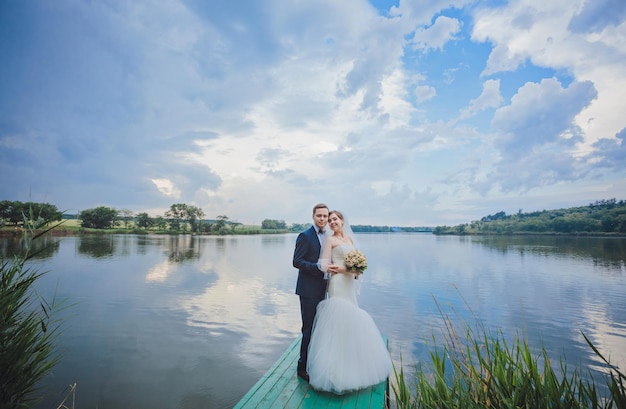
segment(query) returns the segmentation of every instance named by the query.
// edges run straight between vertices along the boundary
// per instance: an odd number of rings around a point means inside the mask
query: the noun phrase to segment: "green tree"
[[[37,220],[38,224],[44,224],[61,220],[62,216],[62,212],[59,211],[56,206],[48,203],[41,203],[27,202],[22,205],[22,209],[24,212],[23,216],[28,214],[28,212],[32,211],[32,213]]]
[[[7,223],[13,225],[17,225],[23,222],[25,218],[31,223],[35,223],[39,225],[61,220],[62,212],[58,211],[57,206],[47,203],[39,203],[29,202],[23,203],[19,201],[11,201],[5,200],[0,202],[0,219],[3,219]],[[29,217],[30,211],[34,216],[34,218]]]
[[[16,201],[11,201],[5,200],[0,203],[0,216],[7,224],[16,225],[23,221],[23,203]]]
[[[187,205],[179,203],[177,204],[171,204],[170,209],[165,212],[165,217],[167,218],[171,230],[177,231],[181,230],[181,225],[185,218],[186,214]]]
[[[44,223],[49,223],[59,221],[63,218],[62,217],[63,213],[57,209],[57,206],[47,203],[33,203],[32,208],[35,215],[42,219],[43,219]],[[27,206],[29,205],[25,204]]]
[[[432,231],[436,234],[494,234],[541,233],[586,234],[595,232],[610,233],[622,233],[626,232],[624,221],[626,217],[626,201],[613,199],[600,200],[585,206],[563,209],[536,211],[529,213],[523,213],[521,208],[516,215],[507,216],[503,211],[482,218],[480,222],[472,221],[464,230],[462,225],[452,227],[440,226]]]
[[[602,218],[601,223],[602,227],[602,231],[607,232],[611,232],[615,231],[618,226],[618,222],[617,218],[609,217],[610,216],[606,216]]]
[[[105,229],[113,228],[117,225],[118,217],[118,213],[116,209],[111,208],[104,206],[100,206],[95,208],[85,210],[80,212],[79,218],[81,219],[81,226],[86,228]]]
[[[212,229],[217,232],[223,234],[225,234],[225,226],[229,219],[229,217],[225,215],[220,215],[216,217],[216,223],[213,224]]]
[[[305,230],[311,226],[311,224],[309,223],[294,223],[289,227],[290,231],[295,232],[300,232]]]
[[[186,211],[186,216],[185,214],[186,219],[190,225],[192,231],[198,231],[200,226],[199,225],[199,221],[203,218],[205,214],[198,206],[188,205]]]
[[[163,216],[157,215],[154,219],[154,226],[155,226],[160,230],[165,230],[167,226],[167,221]]]
[[[286,229],[287,227],[286,223],[282,220],[264,219],[262,222],[262,228],[265,229],[273,229],[277,230]]]
[[[147,229],[151,227],[154,223],[154,220],[145,212],[141,212],[143,213],[138,213],[136,216],[136,221],[137,225],[141,228]]]
[[[165,216],[169,221],[171,230],[178,231],[186,229],[186,225],[183,225],[183,221],[189,223],[192,231],[197,231],[199,227],[198,221],[204,216],[204,212],[199,207],[181,203],[170,205],[170,209],[166,211]]]
[[[123,221],[124,227],[124,228],[128,228],[129,223],[131,220],[133,215],[133,211],[128,209],[122,209],[118,211],[118,214],[121,215],[121,220]]]

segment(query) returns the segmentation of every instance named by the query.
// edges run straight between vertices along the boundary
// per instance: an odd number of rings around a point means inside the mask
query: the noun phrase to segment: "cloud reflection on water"
[[[176,261],[171,257],[156,264],[147,271],[145,278],[147,283],[167,284],[176,281],[177,291],[169,301],[171,308],[180,308],[187,313],[187,326],[207,329],[207,336],[220,338],[227,334],[239,333],[237,350],[242,362],[260,371],[267,368],[268,362],[276,358],[277,346],[282,347],[287,340],[292,340],[299,335],[300,320],[298,298],[291,292],[286,292],[277,284],[282,276],[287,276],[294,289],[296,273],[290,265],[291,249],[285,255],[284,238],[273,237],[264,242],[264,252],[259,252],[258,242],[244,238],[218,237],[190,237],[183,242],[187,246],[194,246],[196,253],[190,271],[185,271],[185,260]],[[202,287],[188,288],[184,276],[210,274],[215,278]],[[181,241],[176,241],[175,250],[179,253],[188,253]],[[174,246],[166,241],[163,245],[166,251],[172,252]],[[286,275],[285,270],[292,270]],[[279,251],[280,255],[273,253]]]
[[[189,236],[119,236],[96,238],[73,237],[62,240],[57,252],[42,262],[42,269],[54,272],[41,280],[41,293],[46,295],[58,287],[60,297],[67,297],[81,305],[69,317],[61,340],[66,353],[56,376],[61,389],[74,379],[81,385],[81,400],[89,407],[110,402],[132,402],[133,407],[153,407],[157,397],[147,402],[140,396],[159,396],[171,408],[186,399],[213,403],[217,407],[230,407],[274,362],[300,331],[299,298],[294,294],[297,272],[291,264],[296,234],[270,236],[193,237]],[[423,234],[358,235],[370,265],[363,278],[359,303],[374,319],[383,334],[388,335],[391,353],[397,364],[401,353],[407,370],[417,361],[428,360],[433,334],[438,337],[443,324],[435,299],[445,312],[455,311],[470,324],[475,317],[491,328],[501,328],[507,338],[518,333],[528,337],[533,348],[545,344],[551,356],[567,355],[568,363],[598,366],[598,362],[580,335],[581,328],[614,363],[624,364],[626,345],[626,313],[623,245],[602,239],[572,240],[568,239],[439,237]],[[167,383],[175,385],[181,393],[165,396],[158,395]],[[94,247],[101,240],[103,251]]]

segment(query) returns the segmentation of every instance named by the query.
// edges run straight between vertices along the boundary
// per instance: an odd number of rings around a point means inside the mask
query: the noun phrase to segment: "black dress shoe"
[[[297,371],[297,376],[302,379],[308,383],[310,378],[309,379],[309,375],[306,371],[300,370]]]

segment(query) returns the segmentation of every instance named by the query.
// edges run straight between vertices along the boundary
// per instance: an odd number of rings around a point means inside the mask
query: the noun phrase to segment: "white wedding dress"
[[[343,274],[334,274],[330,280],[328,288],[328,298],[318,304],[308,356],[307,371],[310,377],[310,385],[316,390],[342,394],[375,385],[385,380],[392,372],[392,363],[386,346],[379,330],[370,315],[358,306],[355,291],[355,280],[353,275]],[[346,254],[355,248],[349,244],[343,244],[332,248],[332,264],[342,264]]]

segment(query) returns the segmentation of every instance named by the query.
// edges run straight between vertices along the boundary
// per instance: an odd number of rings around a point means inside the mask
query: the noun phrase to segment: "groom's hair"
[[[315,214],[317,209],[321,209],[325,208],[325,209],[329,210],[328,206],[326,204],[322,203],[317,203],[313,208],[312,214],[314,215]]]

